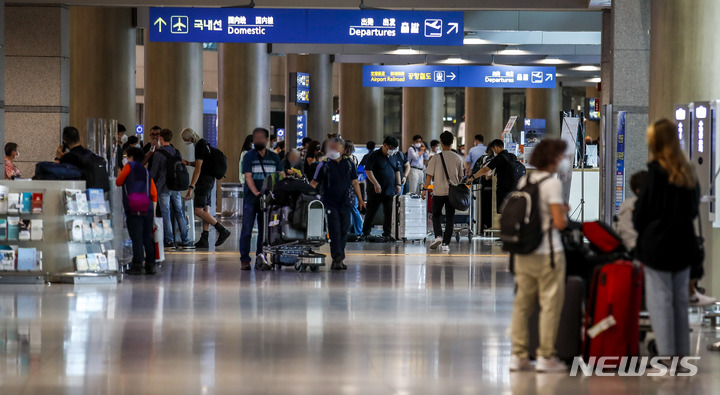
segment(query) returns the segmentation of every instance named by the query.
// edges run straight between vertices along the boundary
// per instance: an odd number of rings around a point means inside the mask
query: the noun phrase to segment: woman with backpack
[[[561,182],[553,176],[564,156],[567,143],[558,139],[547,139],[540,142],[533,151],[530,162],[537,170],[521,178],[518,185],[519,191],[509,195],[501,220],[502,236],[505,250],[510,250],[510,240],[529,253],[513,253],[516,288],[512,318],[512,354],[510,364],[510,371],[528,370],[532,369],[528,356],[529,330],[529,318],[536,309],[539,301],[540,306],[539,321],[540,344],[537,353],[537,363],[534,369],[539,372],[564,372],[568,367],[556,357],[555,344],[564,297],[565,279],[565,255],[560,233],[567,225],[567,207],[563,200]],[[506,226],[516,217],[515,222],[523,222],[525,215],[513,216],[511,212],[520,212],[515,208],[510,208],[516,202],[537,205],[531,208],[537,212],[539,221],[534,231],[538,234],[527,235],[522,232],[523,226]],[[505,231],[509,228],[521,229],[519,239],[506,238]],[[532,245],[521,245],[529,244],[531,239],[536,241]],[[530,195],[530,203],[526,196]]]
[[[116,181],[116,185],[123,188],[123,201],[128,231],[132,241],[133,249],[133,256],[130,269],[126,270],[126,274],[133,275],[140,275],[145,274],[152,275],[156,274],[155,245],[153,238],[153,219],[157,201],[157,192],[156,187],[147,169],[142,165],[145,155],[141,148],[132,147],[127,150],[128,162],[123,168]]]
[[[638,235],[635,255],[644,266],[646,302],[656,340],[659,356],[688,356],[690,351],[689,322],[688,314],[689,302],[688,286],[692,270],[699,278],[704,256],[702,241],[696,235],[694,221],[698,215],[700,190],[696,173],[679,145],[677,125],[665,118],[650,126],[647,131],[647,140],[651,161],[648,166],[648,174],[635,206],[633,222]]]

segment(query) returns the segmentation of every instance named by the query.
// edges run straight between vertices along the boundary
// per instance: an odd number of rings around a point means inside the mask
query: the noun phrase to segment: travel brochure
[[[42,251],[38,250],[35,248],[21,248],[15,245],[9,246],[0,246],[0,271],[38,271],[42,270]]]
[[[21,219],[20,217],[10,216],[5,219],[0,219],[0,241],[8,240],[13,241],[17,240],[24,241],[43,241],[43,236],[44,220],[40,219]]]
[[[69,240],[76,242],[105,242],[113,239],[113,232],[110,220],[92,221],[87,221],[83,219],[76,219],[68,222],[69,228]]]
[[[0,187],[0,214],[43,214],[43,193],[33,192],[8,192],[7,187]]]
[[[104,200],[104,195],[102,189],[89,189],[84,192],[82,190],[70,189],[65,189],[63,195],[66,209],[66,213],[70,215],[83,214],[90,214],[103,215],[109,213],[109,207],[108,202]]]
[[[75,266],[77,272],[83,272],[117,271],[119,266],[116,257],[115,250],[108,250],[106,254],[102,253],[90,253],[79,255],[75,257]]]

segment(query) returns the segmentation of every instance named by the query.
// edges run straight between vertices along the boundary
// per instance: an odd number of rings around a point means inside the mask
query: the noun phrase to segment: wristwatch
[[[195,186],[191,185],[187,188],[190,190],[194,190],[195,188]]]

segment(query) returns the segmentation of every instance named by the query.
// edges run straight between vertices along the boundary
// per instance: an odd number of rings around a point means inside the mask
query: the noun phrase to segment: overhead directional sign
[[[462,46],[464,37],[464,12],[430,11],[355,10],[309,9],[187,8],[150,8],[150,42],[187,42],[298,43],[372,44],[377,45],[425,45]]]
[[[368,87],[487,87],[510,88],[556,88],[556,67],[513,66],[363,66],[363,86]]]

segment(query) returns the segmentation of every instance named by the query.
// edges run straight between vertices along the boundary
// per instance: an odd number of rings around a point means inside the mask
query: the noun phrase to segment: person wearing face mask
[[[481,156],[485,155],[487,148],[484,144],[484,136],[480,134],[476,134],[474,138],[474,145],[468,152],[465,162],[465,167],[466,175],[469,176],[472,174],[471,171],[473,166]]]
[[[5,180],[13,180],[17,178],[21,178],[21,173],[18,167],[14,163],[15,159],[19,156],[18,147],[16,143],[10,142],[5,145]]]
[[[150,131],[149,135],[151,140],[142,148],[146,156],[143,162],[143,165],[147,165],[147,167],[152,167],[152,158],[156,149],[159,148],[159,135],[161,128],[158,126],[153,126]]]
[[[383,237],[387,240],[391,240],[391,220],[393,204],[393,196],[400,194],[402,186],[401,173],[402,166],[395,156],[398,151],[399,141],[394,137],[390,136],[386,137],[381,148],[366,156],[367,159],[365,167],[368,180],[368,190],[367,209],[363,229],[363,237],[367,238],[371,232],[374,218],[381,205],[383,206],[384,215],[383,230]]]
[[[254,149],[248,152],[243,159],[242,167],[245,183],[244,188],[243,211],[242,224],[239,245],[241,264],[241,270],[251,270],[251,264],[250,249],[253,227],[256,222],[258,231],[257,237],[255,267],[255,271],[263,271],[273,269],[268,263],[263,252],[264,236],[264,217],[261,207],[261,188],[264,181],[269,175],[283,170],[283,165],[278,155],[268,147],[269,131],[263,128],[257,128],[252,131]]]
[[[413,145],[409,148],[408,153],[409,171],[407,183],[408,185],[408,193],[413,194],[420,194],[425,170],[425,161],[429,161],[429,156],[422,138],[419,134],[413,137]]]
[[[489,176],[492,170],[497,178],[496,200],[497,199],[496,205],[497,213],[500,213],[503,204],[508,195],[516,188],[516,184],[514,164],[518,161],[517,157],[505,150],[503,140],[497,139],[491,142],[489,147],[495,154],[494,158],[483,168],[469,177],[470,182],[483,176]]]
[[[209,227],[212,226],[216,229],[217,235],[215,246],[217,247],[223,244],[232,233],[210,214],[211,201],[216,180],[210,172],[209,166],[203,166],[203,162],[210,159],[210,149],[208,143],[190,128],[186,128],[181,132],[181,137],[185,144],[189,146],[194,145],[194,150],[195,162],[189,162],[183,158],[182,162],[187,166],[194,166],[194,171],[191,177],[190,184],[187,194],[186,199],[192,199],[194,194],[194,214],[203,220],[203,229],[200,240],[195,243],[194,247],[206,249],[209,248]]]
[[[119,172],[124,167],[123,158],[123,152],[124,154],[123,148],[124,144],[128,141],[129,136],[127,135],[125,126],[121,124],[118,124],[117,129],[117,133],[116,156],[116,161]]]
[[[434,139],[435,140],[431,140],[430,145],[430,151],[429,156],[432,157],[442,151],[442,149],[439,141]]]
[[[351,225],[350,236],[352,236],[352,241],[356,241],[362,234],[363,220],[357,204],[361,201],[365,201],[362,198],[362,187],[360,185],[361,198],[356,198],[355,204],[351,208]],[[357,157],[354,155],[355,151],[354,143],[350,140],[345,140],[344,155],[350,159],[357,169],[358,165]],[[364,172],[356,171],[358,176]],[[360,180],[358,178],[358,185],[359,184]]]
[[[528,358],[529,334],[529,319],[537,309],[539,302],[539,330],[540,336],[537,354],[537,362],[534,368],[536,372],[558,373],[567,371],[566,365],[557,358],[555,346],[564,298],[565,286],[565,255],[560,232],[568,225],[568,210],[562,196],[562,184],[554,175],[563,156],[567,145],[562,139],[545,139],[536,146],[530,158],[530,162],[537,170],[519,179],[518,187],[523,188],[528,182],[538,184],[538,205],[543,234],[541,243],[536,250],[528,254],[514,254],[514,268],[516,291],[513,306],[511,330],[512,347],[510,365],[510,371],[533,370]]]
[[[351,220],[351,208],[357,204],[361,209],[365,205],[361,198],[361,193],[357,177],[357,167],[349,158],[342,155],[345,151],[345,141],[340,137],[332,137],[326,146],[328,150],[326,160],[320,162],[310,184],[314,189],[321,185],[321,197],[327,213],[327,221],[332,260],[331,270],[346,270],[348,266],[344,264],[346,246]]]

